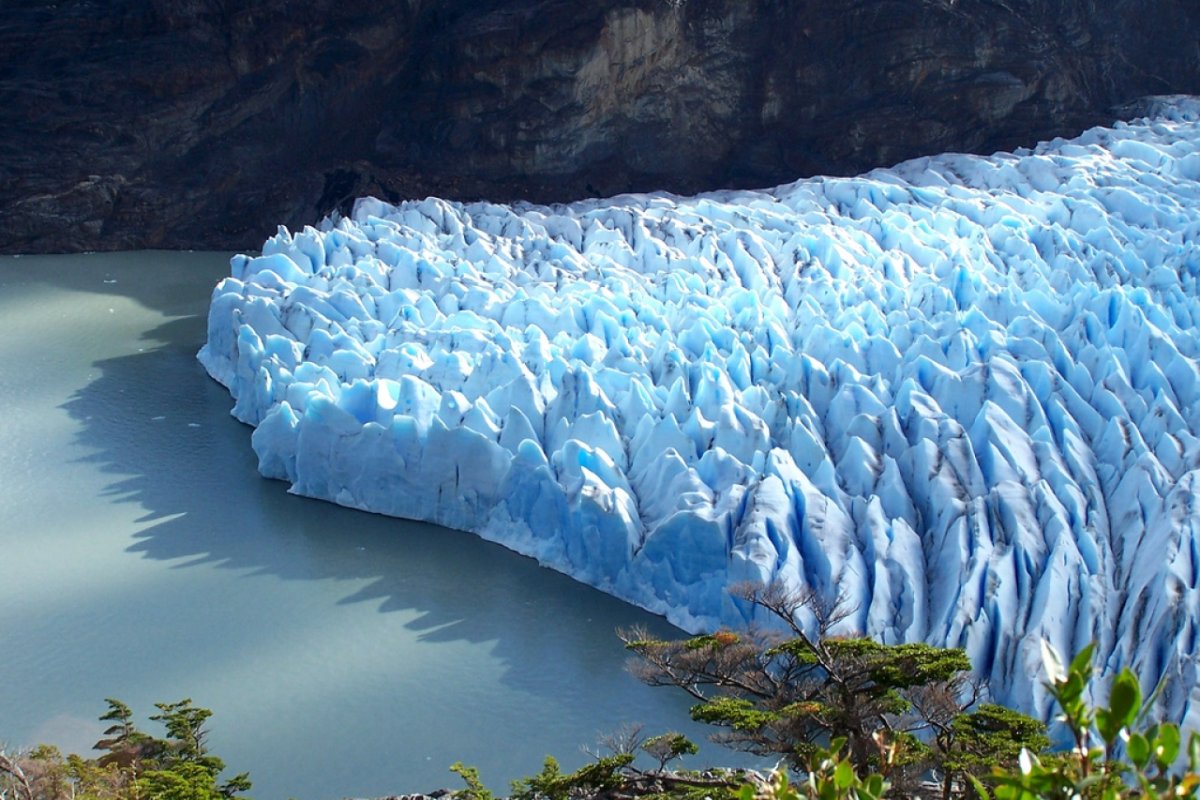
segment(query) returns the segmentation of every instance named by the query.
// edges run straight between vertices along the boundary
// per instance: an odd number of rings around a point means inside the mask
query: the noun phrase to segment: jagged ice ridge
[[[1200,722],[1197,668],[1200,564],[1200,100],[1169,97],[1147,118],[1011,154],[927,157],[853,178],[815,178],[764,191],[719,192],[695,197],[634,195],[555,206],[359,201],[351,216],[267,239],[260,257],[237,256],[213,295],[202,363],[235,396],[234,416],[256,427],[252,439],[264,475],[289,481],[297,494],[475,532],[694,630],[746,623],[752,610],[727,592],[735,582],[777,582],[845,597],[855,610],[844,625],[885,641],[918,640],[966,647],[999,700],[1047,709],[1040,686],[1039,640],[1068,653],[1098,639],[1106,668],[1132,665],[1148,687],[1166,677],[1160,710],[1187,725]]]

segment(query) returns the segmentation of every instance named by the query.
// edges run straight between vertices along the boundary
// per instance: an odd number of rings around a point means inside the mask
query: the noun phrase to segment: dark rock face
[[[279,224],[304,225],[360,194],[557,201],[636,190],[692,191],[777,184],[815,173],[846,174],[924,154],[953,150],[992,152],[1110,122],[1114,106],[1151,93],[1200,93],[1200,4],[1193,0],[406,0],[402,2],[242,0],[71,0],[55,3],[9,0],[0,11],[0,253],[153,247],[255,248]]]

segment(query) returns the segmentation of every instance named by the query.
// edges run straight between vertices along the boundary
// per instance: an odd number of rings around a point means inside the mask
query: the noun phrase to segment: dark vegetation
[[[1052,752],[1044,724],[1019,712],[981,701],[985,689],[973,681],[965,652],[917,643],[895,645],[829,635],[843,611],[812,596],[748,589],[745,599],[768,610],[784,624],[780,631],[726,631],[675,641],[656,639],[639,630],[619,633],[634,658],[632,670],[646,684],[681,688],[696,700],[691,716],[718,728],[713,738],[731,747],[779,759],[773,771],[671,768],[672,763],[698,751],[694,743],[674,731],[647,738],[635,729],[608,738],[605,753],[575,772],[565,773],[551,756],[538,774],[513,782],[512,800],[702,800],[873,800],[884,797],[932,797],[986,800],[1180,798],[1200,795],[1200,733],[1192,732],[1185,742],[1176,724],[1148,722],[1138,679],[1126,669],[1111,681],[1103,707],[1088,702],[1094,647],[1087,647],[1066,666],[1046,647],[1047,687],[1073,745],[1069,751]],[[166,736],[160,739],[139,730],[127,705],[112,699],[102,720],[110,722],[97,758],[65,757],[47,745],[14,756],[0,752],[0,800],[235,800],[251,786],[245,773],[219,783],[224,763],[207,750],[205,725],[212,713],[185,700],[157,705]],[[451,768],[467,785],[453,795],[460,800],[495,800],[475,769],[457,762]],[[802,614],[816,621],[812,635],[798,623]]]

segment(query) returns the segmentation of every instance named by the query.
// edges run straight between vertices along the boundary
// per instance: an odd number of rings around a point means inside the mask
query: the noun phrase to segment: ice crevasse
[[[746,624],[753,610],[728,594],[733,583],[775,583],[845,598],[854,611],[842,625],[888,642],[915,640],[965,647],[999,700],[1046,710],[1040,684],[1039,641],[1069,653],[1096,639],[1107,670],[1131,665],[1149,688],[1165,676],[1160,711],[1187,724],[1199,724],[1200,575],[1200,99],[1166,98],[1147,117],[1009,154],[932,156],[851,178],[814,178],[763,191],[723,191],[692,197],[645,193],[556,206],[360,199],[351,216],[267,239],[259,257],[238,256],[213,294],[202,363],[235,397],[234,416],[251,425],[262,474],[290,482],[294,493],[477,533],[695,631]]]

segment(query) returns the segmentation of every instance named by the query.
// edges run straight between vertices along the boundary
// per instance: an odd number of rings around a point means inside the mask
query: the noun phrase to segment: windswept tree
[[[954,786],[965,786],[967,772],[985,772],[989,767],[1016,758],[1023,746],[1039,752],[1047,743],[1041,722],[991,705],[973,709],[981,689],[971,678],[971,666],[964,651],[916,643],[885,645],[866,638],[829,635],[850,614],[843,603],[825,601],[815,593],[749,587],[738,590],[741,597],[764,609],[783,623],[782,630],[723,631],[673,642],[649,637],[643,629],[619,632],[635,659],[630,668],[647,685],[679,687],[698,701],[691,709],[692,718],[721,728],[714,740],[755,754],[783,756],[798,771],[808,771],[813,756],[832,741],[844,738],[846,757],[860,776],[878,772],[898,787],[913,783],[930,769],[940,771],[947,796]],[[814,620],[811,635],[799,620]]]
[[[22,800],[235,800],[251,786],[247,774],[240,774],[222,783],[217,781],[225,763],[207,750],[205,725],[212,712],[193,705],[190,699],[157,705],[159,713],[150,718],[166,727],[166,738],[156,737],[137,729],[131,709],[119,700],[108,699],[108,709],[99,719],[111,723],[95,746],[103,754],[91,760],[73,754],[64,758],[56,748],[41,746],[13,759],[0,752],[0,800],[15,798]]]
[[[148,796],[165,800],[231,800],[240,792],[248,790],[252,785],[246,773],[238,774],[221,785],[217,783],[218,776],[225,768],[224,761],[208,751],[206,742],[208,733],[204,725],[213,713],[208,709],[194,706],[190,697],[174,703],[155,703],[160,712],[149,719],[163,723],[168,738],[155,740],[155,769],[146,771],[140,781]]]

